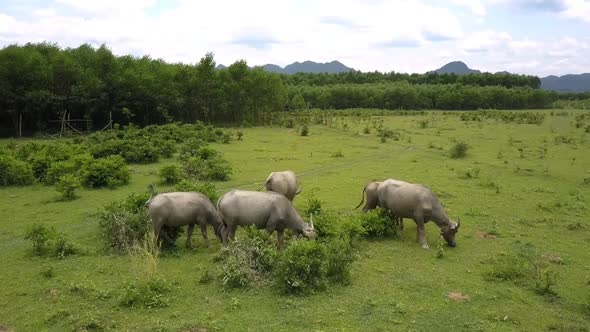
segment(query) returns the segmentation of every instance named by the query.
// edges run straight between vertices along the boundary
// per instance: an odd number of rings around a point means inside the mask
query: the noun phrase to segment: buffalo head
[[[456,245],[455,236],[458,231],[460,227],[460,219],[457,219],[457,223],[451,222],[450,222],[448,227],[445,228],[447,229],[441,229],[440,232],[443,237],[447,243],[450,247],[455,247]]]

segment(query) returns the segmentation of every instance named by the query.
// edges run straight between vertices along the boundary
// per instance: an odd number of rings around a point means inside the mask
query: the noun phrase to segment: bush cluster
[[[27,185],[33,183],[35,179],[31,167],[26,163],[22,161],[18,160],[11,156],[7,155],[0,155],[0,186],[17,185]]]
[[[62,259],[68,256],[82,253],[83,251],[75,244],[69,241],[66,236],[62,233],[57,232],[54,228],[49,228],[42,224],[33,224],[25,231],[25,239],[32,241],[33,255],[42,256],[49,254],[57,258]]]
[[[211,147],[205,145],[193,150],[194,152],[188,156],[183,154],[182,167],[183,173],[186,178],[200,180],[227,181],[232,173],[232,168],[228,161],[223,158],[219,152]]]
[[[458,142],[452,146],[449,152],[449,156],[454,159],[464,158],[467,154],[469,147],[466,143],[462,142]]]
[[[380,208],[369,211],[363,214],[359,217],[361,225],[365,235],[370,238],[381,237],[394,236],[398,234],[398,226],[396,220],[388,210]]]

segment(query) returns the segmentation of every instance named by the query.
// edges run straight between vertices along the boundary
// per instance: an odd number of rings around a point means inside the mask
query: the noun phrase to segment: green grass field
[[[456,114],[433,112],[423,115],[362,118],[344,116],[330,126],[311,125],[309,137],[300,137],[295,129],[260,127],[243,129],[244,139],[230,144],[215,144],[235,170],[230,182],[215,183],[222,193],[234,188],[257,190],[271,171],[294,169],[304,190],[294,203],[300,209],[312,195],[322,200],[324,208],[348,211],[359,203],[364,185],[374,179],[394,178],[425,184],[436,192],[451,218],[462,218],[456,248],[445,248],[444,257],[437,259],[438,228],[430,222],[426,226],[430,250],[423,250],[416,242],[415,223],[407,219],[405,231],[397,238],[358,241],[358,258],[353,264],[351,285],[335,286],[309,296],[285,296],[270,288],[224,291],[217,280],[203,285],[198,278],[215,264],[212,258],[221,246],[218,242],[207,249],[196,231],[191,250],[183,248],[184,237],[178,240],[179,252],[159,258],[159,271],[172,285],[169,307],[154,309],[134,309],[117,306],[117,298],[124,284],[144,272],[141,261],[127,255],[109,255],[104,252],[95,213],[106,203],[126,197],[131,192],[144,192],[148,184],[157,182],[158,168],[175,160],[146,165],[132,165],[131,183],[115,190],[80,190],[78,199],[70,202],[56,201],[57,194],[51,186],[0,187],[0,324],[18,331],[116,330],[147,331],[393,331],[587,331],[590,324],[590,222],[588,218],[590,199],[590,134],[572,124],[576,112],[556,117],[548,113],[542,125],[507,123],[491,120],[463,123]],[[88,254],[62,259],[33,257],[30,241],[23,239],[26,228],[36,222],[57,228],[86,249]],[[532,286],[533,274],[506,281],[488,278],[495,271],[502,271],[501,258],[532,256],[542,261],[554,280],[555,297],[541,294]],[[384,125],[402,134],[399,140],[380,142],[371,121],[382,121]],[[464,141],[471,146],[465,159],[450,159],[448,151],[455,141]],[[461,302],[448,297],[451,292],[469,297]],[[41,274],[50,268],[55,275],[49,279]],[[425,129],[419,123],[428,119]],[[362,133],[368,125],[371,134]],[[160,192],[170,189],[159,185]]]

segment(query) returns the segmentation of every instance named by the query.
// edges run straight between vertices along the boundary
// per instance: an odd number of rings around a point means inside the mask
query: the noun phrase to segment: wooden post
[[[22,112],[19,112],[19,120],[18,133],[18,137],[21,138],[22,136]]]
[[[65,110],[62,116],[60,135],[59,137],[61,138],[64,132],[65,128],[65,122],[67,110],[66,112]]]
[[[112,131],[113,126],[112,119],[112,111],[109,111],[109,126]]]

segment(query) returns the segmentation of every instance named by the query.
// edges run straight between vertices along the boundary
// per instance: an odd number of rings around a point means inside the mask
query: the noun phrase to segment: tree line
[[[60,127],[59,119],[67,113],[70,120],[81,120],[75,124],[81,130],[99,130],[111,121],[121,125],[132,124],[142,126],[172,122],[193,122],[197,120],[219,124],[267,123],[274,112],[311,107],[340,109],[366,107],[385,109],[475,109],[482,108],[515,109],[548,107],[559,96],[555,93],[539,90],[538,77],[504,74],[477,74],[462,76],[451,74],[434,74],[366,73],[316,74],[302,73],[290,75],[267,72],[260,67],[249,68],[245,61],[238,61],[225,69],[217,69],[212,53],[208,53],[195,64],[170,63],[148,57],[116,56],[104,45],[97,48],[84,44],[76,48],[63,48],[51,43],[12,45],[0,49],[0,136],[18,136],[21,132],[26,135],[41,131],[55,130]]]
[[[388,83],[407,82],[411,84],[428,84],[432,85],[447,84],[455,84],[485,86],[502,86],[507,88],[520,87],[528,87],[534,89],[540,88],[541,84],[539,77],[526,75],[520,75],[505,73],[486,73],[459,75],[452,73],[448,73],[440,74],[433,72],[422,74],[411,74],[392,72],[386,73],[376,72],[369,72],[351,71],[349,72],[337,73],[333,74],[327,73],[297,73],[289,75],[284,75],[285,82],[290,85],[318,86],[340,84],[365,84]]]

